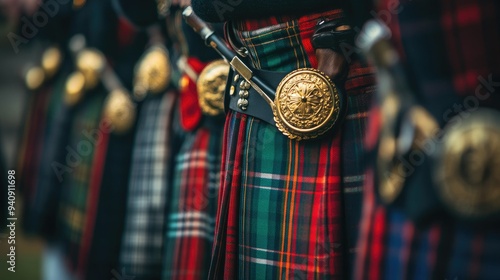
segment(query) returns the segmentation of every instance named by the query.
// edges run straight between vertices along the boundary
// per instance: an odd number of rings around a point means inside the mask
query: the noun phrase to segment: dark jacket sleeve
[[[154,24],[159,20],[156,1],[152,0],[113,0],[113,5],[118,14],[123,16],[127,19],[134,25],[140,28],[144,28]]]
[[[274,15],[274,16],[285,15],[300,15],[308,13],[325,11],[334,8],[338,5],[335,0],[192,0],[192,6],[196,14],[201,18],[209,22],[221,22],[230,20],[241,19],[256,18]]]

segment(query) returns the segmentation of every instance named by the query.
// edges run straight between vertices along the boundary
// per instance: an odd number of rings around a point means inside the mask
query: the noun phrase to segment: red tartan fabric
[[[491,0],[463,0],[417,1],[403,0],[401,14],[393,17],[389,25],[393,35],[392,40],[400,51],[407,68],[413,91],[423,107],[430,111],[442,126],[449,120],[446,113],[449,109],[451,116],[465,111],[464,97],[476,96],[479,106],[500,108],[500,96],[498,92],[500,77],[500,2]],[[411,219],[407,209],[408,199],[390,207],[385,206],[377,200],[373,170],[368,170],[363,215],[359,244],[360,252],[356,261],[355,279],[497,279],[500,274],[500,228],[492,226],[486,228],[462,223],[446,213],[433,215],[425,224],[417,224]],[[372,111],[372,123],[366,142],[370,149],[375,148],[380,128],[380,108],[374,107]],[[407,178],[405,187],[423,188],[415,176]],[[380,9],[387,10],[390,0],[384,0]],[[431,178],[432,174],[423,172],[420,177]],[[462,115],[472,114],[476,107]],[[429,197],[411,198],[416,199],[429,199]]]
[[[180,151],[175,157],[175,163],[172,187],[166,225],[165,252],[163,258],[163,272],[162,279],[182,279],[186,280],[207,279],[209,269],[216,215],[220,173],[220,164],[222,133],[222,123],[220,119],[220,126],[209,128],[203,125],[193,133],[186,133],[182,139],[182,145]]]
[[[110,135],[109,132],[103,132],[101,141],[96,150],[93,161],[90,175],[89,190],[86,206],[87,211],[84,229],[82,235],[77,266],[77,274],[85,277],[87,269],[88,257],[91,244],[94,237],[93,233],[94,233],[95,222],[99,200],[100,188],[106,186],[102,186],[102,179]]]
[[[20,177],[19,187],[24,196],[26,207],[30,207],[36,191],[35,189],[37,176],[37,169],[40,163],[42,150],[44,139],[45,119],[46,119],[48,103],[51,95],[51,87],[43,88],[36,92],[30,92],[33,96],[30,97],[31,99],[28,118],[27,117],[24,129],[24,134],[22,140],[22,144],[19,150],[20,154],[18,161],[19,179]]]

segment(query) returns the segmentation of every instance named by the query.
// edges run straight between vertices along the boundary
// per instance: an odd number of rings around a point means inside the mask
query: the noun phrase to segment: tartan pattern
[[[319,139],[297,142],[282,135],[275,127],[252,117],[233,112],[229,112],[226,122],[223,149],[222,178],[216,227],[216,237],[209,279],[342,279],[349,274],[344,268],[347,262],[345,251],[356,251],[350,247],[354,238],[347,238],[345,221],[347,216],[356,229],[358,214],[347,214],[343,212],[360,207],[359,195],[364,178],[361,174],[362,163],[359,154],[362,150],[361,131],[365,125],[367,101],[371,95],[373,79],[371,68],[363,68],[352,66],[347,84],[350,105],[349,118],[344,125],[349,133],[345,138],[343,129],[329,134]],[[266,20],[250,20],[235,23],[235,34],[248,49],[255,68],[270,70],[290,71],[300,67],[318,67],[310,39],[317,21],[324,18],[331,19],[343,16],[340,9],[281,22],[282,18],[274,18]],[[343,169],[349,170],[350,164],[356,168],[342,175]],[[343,209],[347,196],[352,204]]]
[[[24,121],[24,125],[23,134],[21,140],[21,144],[18,150],[19,155],[17,164],[18,176],[18,187],[24,199],[23,211],[24,221],[23,226],[25,231],[30,232],[29,216],[34,206],[34,200],[36,193],[36,188],[39,168],[42,161],[42,155],[45,135],[47,110],[52,91],[51,87],[46,86],[35,92],[29,92],[32,96],[29,97],[30,100],[27,114]]]
[[[95,222],[98,209],[98,205],[100,201],[106,198],[106,196],[100,193],[102,187],[105,190],[112,189],[113,185],[109,184],[103,186],[103,174],[105,174],[105,162],[113,156],[108,152],[118,145],[111,142],[109,131],[101,131],[99,135],[100,139],[94,139],[96,142],[96,148],[89,180],[89,189],[87,194],[86,213],[84,222],[85,226],[83,232],[80,245],[76,274],[80,276],[84,276],[86,272],[97,270],[97,266],[87,268],[89,250],[92,243],[92,234],[96,225]],[[106,212],[106,217],[112,217],[116,224],[119,223],[115,220],[120,220],[116,217],[113,218],[112,211]],[[116,241],[114,240],[106,240],[107,245]],[[120,199],[120,195],[115,195],[114,199]],[[121,163],[115,163],[115,166],[119,166],[124,163],[120,162]],[[100,238],[107,239],[104,233]],[[108,120],[101,119],[101,123]],[[107,174],[107,176],[111,175],[118,175],[116,174]],[[120,180],[115,178],[115,182]],[[107,230],[108,234],[112,230]],[[107,224],[113,224],[112,220],[111,222]],[[99,259],[99,256],[95,258]],[[109,205],[113,203],[108,203]]]
[[[144,101],[140,112],[133,151],[129,185],[128,201],[124,235],[122,241],[120,257],[120,267],[126,275],[132,275],[139,279],[160,279],[161,273],[165,212],[166,208],[167,194],[169,187],[168,170],[170,139],[169,129],[171,121],[171,113],[175,100],[173,91],[160,96],[150,96]]]
[[[19,173],[19,189],[23,192],[26,208],[31,204],[35,190],[36,180],[37,176],[36,175],[40,162],[41,152],[43,145],[45,122],[46,113],[52,90],[51,87],[46,86],[35,92],[29,92],[31,95],[28,109],[28,113],[25,120],[22,138],[22,142],[19,149],[19,156],[17,165],[17,169]]]
[[[363,187],[365,179],[365,174],[366,162],[364,141],[365,135],[368,125],[368,112],[376,89],[375,69],[370,66],[364,65],[358,61],[354,60],[351,65],[345,84],[345,91],[348,95],[347,103],[347,112],[342,127],[342,152],[341,156],[342,164],[342,183],[344,210],[345,241],[347,245],[344,249],[344,253],[349,257],[345,267],[349,273],[353,271],[353,268],[357,251],[356,245],[358,237],[359,227],[359,222],[361,218],[361,203],[363,200]]]
[[[68,142],[70,137],[69,133],[73,118],[73,110],[65,105],[63,100],[64,88],[67,76],[62,74],[54,81],[54,85],[49,98],[45,115],[45,125],[42,139],[40,139],[43,143],[40,154],[40,164],[36,172],[32,176],[36,177],[36,185],[34,186],[32,203],[30,211],[25,212],[25,217],[23,225],[26,232],[36,234],[48,240],[54,239],[58,232],[57,225],[60,219],[53,219],[58,215],[62,186],[62,184],[53,168],[54,163],[64,163],[67,152],[64,147]]]
[[[59,214],[62,240],[65,245],[67,255],[71,269],[75,269],[77,262],[81,240],[85,224],[87,200],[87,195],[89,187],[93,160],[95,153],[96,147],[85,138],[84,131],[92,131],[98,127],[104,100],[104,96],[103,92],[88,92],[86,97],[78,106],[71,129],[71,134],[68,146],[73,152],[68,151],[65,164],[71,168],[71,172],[63,175],[62,192]],[[72,164],[67,162],[69,157],[76,161]]]
[[[445,120],[443,114],[447,109],[452,109],[455,102],[462,104],[462,98],[476,94],[479,87],[481,95],[490,90],[491,96],[484,100],[479,100],[482,106],[500,108],[500,96],[485,85],[478,77],[494,81],[490,86],[497,87],[500,79],[500,27],[499,23],[500,3],[491,0],[473,1],[442,0],[444,1],[402,1],[404,9],[395,22],[389,26],[393,32],[393,41],[400,47],[410,72],[415,91],[422,103],[442,124]],[[359,242],[360,253],[356,263],[356,279],[497,279],[500,274],[500,230],[498,226],[489,228],[467,226],[445,215],[436,215],[426,225],[419,225],[412,221],[404,210],[399,207],[385,207],[377,201],[375,193],[376,186],[373,180],[373,170],[368,170],[365,191],[363,216]],[[368,140],[373,144],[376,135],[374,133]],[[373,110],[375,117],[379,109],[375,106]]]
[[[206,279],[208,275],[214,233],[220,177],[220,164],[222,137],[222,125],[216,129],[203,126],[193,132],[185,134],[182,146],[175,158],[173,177],[172,191],[166,225],[165,248],[163,279]]]

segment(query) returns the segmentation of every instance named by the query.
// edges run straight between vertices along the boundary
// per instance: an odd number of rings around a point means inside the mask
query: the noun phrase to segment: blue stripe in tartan
[[[390,250],[385,252],[386,255],[384,271],[384,279],[390,280],[394,279],[395,280],[404,279],[405,276],[404,273],[405,264],[402,257],[403,250],[405,249],[404,245],[403,228],[405,221],[402,213],[394,211],[389,214],[387,218],[390,225],[389,229],[387,233],[386,240],[388,240],[388,246],[385,248]]]
[[[449,271],[447,276],[453,279],[456,277],[460,278],[467,277],[468,273],[469,263],[471,259],[471,250],[473,237],[473,233],[468,231],[458,230],[455,235],[449,237],[455,239],[453,246],[453,256],[450,263]]]
[[[422,234],[420,242],[417,242],[418,246],[416,247],[414,252],[416,261],[414,267],[411,272],[415,279],[430,279],[432,276],[430,269],[430,265],[429,254],[431,254],[433,250],[432,245],[428,242],[430,242],[430,235],[427,231]]]

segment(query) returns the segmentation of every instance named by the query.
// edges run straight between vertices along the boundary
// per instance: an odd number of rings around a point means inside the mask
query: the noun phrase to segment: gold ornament
[[[49,47],[43,54],[41,63],[47,77],[47,78],[51,78],[55,75],[61,64],[62,60],[62,54],[59,48],[55,47]]]
[[[76,63],[77,69],[84,75],[85,79],[85,87],[87,90],[95,88],[100,80],[100,76],[105,67],[105,63],[106,64],[104,55],[99,51],[95,49],[85,49],[80,52],[77,56]]]
[[[38,67],[32,67],[26,72],[25,79],[25,83],[28,89],[31,90],[35,90],[37,89],[44,83],[45,79],[45,73],[42,68]]]
[[[79,102],[82,98],[84,94],[85,90],[85,79],[84,75],[80,72],[76,72],[72,73],[68,78],[66,82],[64,99],[66,104],[70,106],[73,106]]]
[[[157,6],[157,12],[159,17],[166,17],[169,13],[170,12],[171,0],[156,0]]]
[[[73,0],[73,9],[77,10],[78,9],[82,8],[85,5],[86,1],[87,0]]]
[[[104,110],[104,114],[105,118],[109,121],[114,132],[118,134],[122,134],[128,132],[132,127],[135,121],[136,114],[136,110],[135,106],[128,93],[122,90],[118,89],[111,92],[107,98]]]
[[[145,97],[148,92],[155,94],[161,93],[168,87],[171,77],[171,66],[168,51],[164,46],[158,45],[150,47],[139,63],[136,68],[136,73],[134,81],[134,95],[136,99],[141,100]]]
[[[276,95],[273,108],[274,118],[278,129],[285,135],[291,139],[302,140],[315,138],[323,134],[333,127],[339,116],[340,110],[340,102],[338,92],[335,85],[328,76],[318,70],[311,68],[301,68],[290,73],[281,81],[276,91]]]
[[[500,212],[500,126],[498,122],[500,116],[498,112],[487,109],[481,109],[467,117],[459,115],[449,122],[455,123],[446,128],[443,140],[443,148],[437,172],[438,190],[443,200],[453,211],[466,218],[479,218]]]
[[[223,60],[219,60],[209,63],[200,74],[197,81],[197,88],[200,107],[205,114],[215,116],[224,113],[224,93],[229,73],[229,64]]]
[[[404,123],[412,128],[411,142],[407,151],[398,151],[398,141],[401,141],[400,136],[396,135],[396,130],[395,121],[401,109],[399,100],[395,95],[390,94],[382,105],[382,109],[383,115],[382,120],[383,128],[380,141],[377,160],[378,186],[379,196],[384,203],[389,204],[395,201],[402,191],[408,174],[406,173],[402,158],[406,155],[413,149],[420,149],[429,138],[433,137],[439,127],[434,118],[423,108],[419,106],[415,106],[410,109],[408,113],[408,117],[409,123]]]

